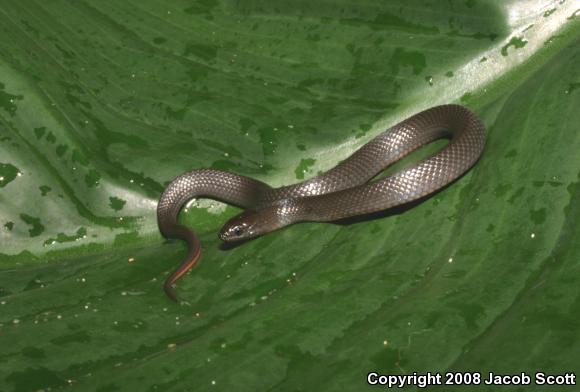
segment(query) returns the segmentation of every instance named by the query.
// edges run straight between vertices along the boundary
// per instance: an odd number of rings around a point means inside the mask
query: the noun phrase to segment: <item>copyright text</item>
[[[571,372],[559,374],[551,374],[543,372],[537,372],[533,374],[522,372],[515,374],[499,374],[491,372],[487,373],[473,372],[460,372],[432,373],[430,372],[422,374],[415,372],[411,374],[404,375],[380,374],[376,372],[369,372],[367,375],[367,384],[374,385],[390,388],[402,388],[408,386],[415,386],[421,388],[433,385],[532,385],[576,385],[576,374]]]

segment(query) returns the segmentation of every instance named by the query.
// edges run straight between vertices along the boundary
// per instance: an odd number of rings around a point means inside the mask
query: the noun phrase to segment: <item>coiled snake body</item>
[[[485,146],[485,128],[480,119],[468,109],[459,105],[444,105],[431,108],[414,115],[381,133],[334,168],[321,175],[294,185],[273,188],[262,182],[251,178],[220,170],[210,169],[197,169],[178,176],[167,186],[158,203],[157,214],[159,228],[164,237],[185,240],[188,245],[188,255],[178,268],[167,278],[164,288],[169,297],[178,300],[171,286],[201,258],[201,248],[199,240],[192,230],[178,223],[177,218],[180,211],[187,201],[195,197],[208,197],[247,209],[226,223],[219,233],[220,238],[225,241],[236,241],[256,237],[294,223],[306,221],[334,221],[345,218],[377,212],[418,199],[436,191],[458,178],[477,161]],[[438,153],[410,167],[376,181],[369,181],[390,165],[423,145],[441,138],[450,138],[449,143]]]

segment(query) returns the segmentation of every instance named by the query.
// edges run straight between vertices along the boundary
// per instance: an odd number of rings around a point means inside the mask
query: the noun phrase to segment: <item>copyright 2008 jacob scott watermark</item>
[[[370,385],[380,386],[390,388],[401,388],[409,386],[415,386],[419,388],[423,388],[434,385],[494,385],[498,386],[507,385],[542,385],[549,386],[576,385],[576,374],[572,372],[568,372],[559,374],[552,374],[538,371],[534,373],[521,372],[516,374],[506,374],[471,372],[419,373],[415,372],[411,374],[396,375],[382,374],[375,372],[369,372],[367,375],[367,383]]]

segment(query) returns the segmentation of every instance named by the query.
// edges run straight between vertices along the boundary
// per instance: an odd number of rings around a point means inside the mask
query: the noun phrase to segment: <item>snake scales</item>
[[[176,280],[194,266],[201,256],[200,241],[192,230],[178,223],[177,217],[183,206],[193,197],[207,197],[242,207],[245,211],[228,221],[218,234],[223,241],[237,241],[256,237],[294,223],[306,221],[330,221],[377,212],[418,199],[434,192],[460,177],[477,161],[485,146],[485,128],[481,120],[470,110],[460,105],[443,105],[431,108],[414,115],[381,133],[339,164],[325,173],[297,184],[275,188],[255,179],[216,169],[195,169],[179,176],[170,183],[162,194],[157,207],[157,217],[160,231],[166,238],[186,240],[188,247],[188,254],[182,263],[166,280],[164,288],[169,297],[178,301],[172,287]],[[393,163],[422,146],[440,138],[450,138],[449,143],[440,151],[416,164],[376,181],[369,181]]]

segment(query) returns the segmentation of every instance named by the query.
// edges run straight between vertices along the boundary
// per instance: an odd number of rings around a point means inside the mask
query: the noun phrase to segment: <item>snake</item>
[[[375,213],[421,199],[439,190],[459,178],[475,164],[484,150],[486,135],[485,126],[479,117],[469,109],[461,105],[448,104],[429,108],[406,119],[380,133],[330,170],[297,184],[274,187],[256,179],[223,170],[207,168],[195,169],[180,175],[170,182],[164,190],[157,205],[158,226],[162,235],[169,239],[179,239],[187,242],[188,253],[174,272],[165,280],[164,291],[170,299],[180,302],[172,287],[176,281],[192,268],[201,258],[201,243],[194,231],[178,222],[178,216],[182,208],[193,198],[210,198],[240,207],[244,210],[226,222],[217,236],[225,242],[236,242],[255,238],[298,222],[331,222]],[[389,166],[421,147],[442,138],[449,141],[441,150],[411,166],[378,179],[374,179]]]

